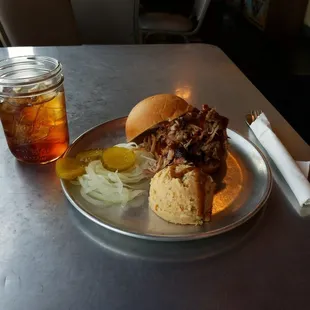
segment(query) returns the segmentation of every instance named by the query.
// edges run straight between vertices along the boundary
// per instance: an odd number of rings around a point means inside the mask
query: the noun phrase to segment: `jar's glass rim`
[[[60,73],[62,69],[61,63],[57,59],[46,56],[31,55],[27,56],[19,56],[0,60],[0,86],[23,86],[31,84],[40,82],[53,77]],[[28,77],[9,77],[12,72],[18,72],[18,67],[23,68],[21,67],[26,65],[34,67],[31,69],[38,69],[41,64],[41,69],[34,76]]]

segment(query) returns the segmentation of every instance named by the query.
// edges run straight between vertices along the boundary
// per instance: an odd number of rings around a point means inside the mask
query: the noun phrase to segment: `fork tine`
[[[246,119],[247,119],[246,121],[249,126],[250,126],[250,124],[256,120],[261,113],[262,115],[263,111],[261,110],[251,110],[251,111],[248,115],[247,113]],[[249,119],[250,116],[250,121]]]
[[[255,119],[259,118],[257,117],[263,112],[260,110],[255,110]]]
[[[253,123],[255,120],[255,111],[253,110],[251,110],[251,117]]]
[[[260,111],[258,110],[256,110],[256,118],[260,115]]]
[[[254,118],[257,119],[258,115],[258,111],[256,110],[254,110]]]

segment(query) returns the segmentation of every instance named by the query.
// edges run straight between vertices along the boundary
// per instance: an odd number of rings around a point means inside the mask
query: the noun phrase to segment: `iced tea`
[[[30,163],[48,163],[58,158],[64,153],[68,146],[69,139],[68,132],[65,98],[63,86],[61,85],[56,89],[39,95],[20,98],[9,97],[1,99],[0,106],[0,115],[7,142],[11,152],[18,160]]]

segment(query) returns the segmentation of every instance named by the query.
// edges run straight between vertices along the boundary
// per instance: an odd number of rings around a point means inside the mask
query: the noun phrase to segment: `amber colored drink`
[[[44,94],[23,98],[2,98],[2,102],[0,102],[0,115],[3,127],[9,148],[13,155],[20,161],[31,163],[38,163],[42,164],[50,162],[57,159],[64,153],[68,146],[69,140],[64,90],[62,85],[56,89]]]

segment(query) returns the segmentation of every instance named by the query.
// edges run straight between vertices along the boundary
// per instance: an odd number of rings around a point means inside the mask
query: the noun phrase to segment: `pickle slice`
[[[136,159],[135,153],[131,150],[126,148],[120,147],[112,147],[103,151],[102,157],[102,161],[105,168],[111,171],[122,171],[127,170],[132,167],[135,163]]]
[[[82,175],[85,173],[85,169],[81,162],[76,159],[77,158],[71,158],[67,157],[65,158],[61,158],[57,160],[56,165],[56,173],[59,178],[67,180],[73,180]]]
[[[82,151],[76,155],[76,159],[83,163],[87,164],[92,161],[94,160],[98,160],[102,158],[103,152],[105,150],[101,149],[92,149],[90,150]]]

